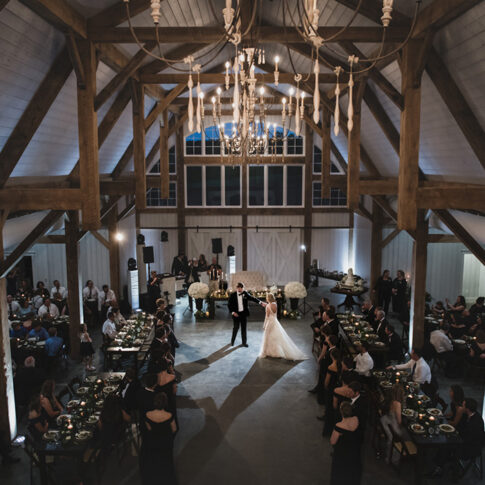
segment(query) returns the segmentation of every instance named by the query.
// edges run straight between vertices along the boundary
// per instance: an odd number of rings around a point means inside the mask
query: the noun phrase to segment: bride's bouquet
[[[207,284],[199,282],[194,282],[196,283],[192,283],[188,289],[188,292],[189,296],[197,300],[198,299],[204,299],[208,296],[209,292],[209,288]]]
[[[285,297],[286,297],[290,299],[299,299],[304,298],[307,296],[307,292],[305,287],[302,283],[294,281],[295,282],[291,282],[287,283],[284,289]]]

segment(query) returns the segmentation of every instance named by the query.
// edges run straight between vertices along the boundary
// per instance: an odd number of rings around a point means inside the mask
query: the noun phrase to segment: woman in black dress
[[[173,458],[173,449],[174,435],[177,429],[172,413],[168,411],[168,401],[167,396],[163,393],[157,393],[154,398],[154,409],[147,412],[144,417],[146,430],[144,434],[140,452],[140,469],[143,485],[176,485],[177,483]]]
[[[392,295],[393,312],[398,314],[402,313],[406,305],[407,282],[405,278],[405,274],[403,270],[398,270],[397,275],[392,284]]]
[[[390,271],[386,269],[383,273],[378,279],[374,288],[374,292],[376,292],[377,296],[378,306],[382,307],[387,316],[392,295],[393,282],[390,276]]]
[[[41,441],[43,434],[47,432],[48,428],[48,422],[43,412],[43,408],[41,407],[40,396],[36,394],[32,399],[29,406],[28,423],[28,428],[30,436],[32,437],[34,441]]]
[[[334,391],[340,384],[340,378],[342,367],[340,351],[336,348],[335,348],[330,351],[331,363],[328,368],[325,378],[325,423],[323,429],[323,436],[327,436],[331,434],[336,421],[333,405]]]
[[[156,392],[160,392],[165,394],[168,400],[167,409],[172,415],[178,428],[176,398],[177,388],[176,376],[169,372],[170,368],[170,362],[163,358],[159,363],[158,371]]]
[[[330,443],[334,448],[331,471],[330,485],[341,485],[345,484],[358,485],[361,479],[361,440],[357,431],[359,425],[359,421],[357,417],[352,415],[352,405],[348,402],[343,402],[340,406],[340,412],[342,416],[342,420],[336,424],[333,431],[330,439]]]
[[[460,433],[467,421],[467,415],[464,408],[463,403],[465,399],[464,391],[461,386],[457,385],[452,385],[450,389],[450,393],[451,402],[450,404],[451,412],[445,416],[447,417],[448,423],[455,427]]]

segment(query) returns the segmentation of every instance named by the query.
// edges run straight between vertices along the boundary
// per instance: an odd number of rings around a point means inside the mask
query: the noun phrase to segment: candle
[[[304,116],[304,101],[305,93],[303,92],[301,92],[301,97],[300,112],[300,116],[302,120]]]
[[[86,404],[87,403],[83,401],[79,404],[82,406],[85,406]]]
[[[400,376],[402,374],[400,372],[396,372],[396,376]]]
[[[225,75],[225,86],[226,90],[229,89],[230,85],[229,70],[230,66],[230,62],[228,60],[225,64],[225,70],[226,68]]]
[[[282,98],[282,121],[284,124],[286,117],[286,98]]]
[[[279,56],[275,56],[274,60],[275,62],[274,81],[275,86],[278,86],[279,82],[279,72],[278,70]]]
[[[263,87],[261,87],[260,90],[260,103],[263,104],[264,104],[264,99],[263,97],[265,92],[265,88]]]

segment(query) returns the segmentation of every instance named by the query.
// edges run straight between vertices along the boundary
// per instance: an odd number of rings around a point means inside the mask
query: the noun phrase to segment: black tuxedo
[[[375,331],[376,327],[376,322],[375,311],[375,307],[373,304],[370,309],[364,311],[365,319],[374,329]]]
[[[241,326],[241,331],[242,341],[243,345],[246,345],[247,339],[247,333],[246,329],[247,323],[247,318],[249,315],[249,305],[248,307],[249,300],[259,304],[260,300],[252,296],[246,291],[242,291],[243,310],[239,312],[238,301],[238,295],[237,291],[230,295],[228,302],[228,308],[232,316],[234,325],[233,328],[233,332],[231,342],[233,346],[240,326]],[[232,314],[237,312],[238,316],[237,317]]]
[[[365,431],[367,423],[369,406],[367,401],[364,396],[360,395],[354,402],[352,406],[353,415],[357,417],[359,421],[359,425],[357,431],[362,442],[365,436]]]
[[[333,319],[329,321],[325,323],[331,328],[333,334],[337,336],[339,335],[339,320],[336,318]]]
[[[388,339],[389,349],[388,360],[392,360],[401,362],[404,358],[401,338],[397,334],[393,333],[392,335],[387,337]]]
[[[380,321],[376,321],[375,324],[375,331],[379,337],[380,340],[385,343],[389,340],[385,331],[388,325],[388,322],[385,318]]]
[[[479,456],[481,449],[485,442],[484,421],[478,412],[475,412],[470,418],[469,416],[460,434],[464,442],[461,451],[460,456],[467,459]]]
[[[190,281],[192,275],[192,283],[194,282],[198,282],[200,281],[199,274],[200,269],[199,266],[197,266],[189,265],[187,269],[186,270],[186,274],[185,283],[187,284],[191,283]]]

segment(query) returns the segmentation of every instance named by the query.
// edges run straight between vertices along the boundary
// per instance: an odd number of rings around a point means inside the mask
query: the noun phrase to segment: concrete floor
[[[183,299],[177,307],[176,332],[181,345],[177,352],[177,370],[182,374],[178,397],[180,429],[176,439],[175,460],[180,485],[259,484],[263,485],[328,484],[331,462],[331,447],[328,440],[321,437],[321,424],[315,417],[323,412],[313,396],[306,391],[314,385],[316,369],[314,359],[310,356],[311,338],[309,324],[312,320],[311,311],[302,321],[282,320],[284,327],[297,344],[310,358],[304,362],[292,363],[275,359],[257,359],[262,334],[263,310],[255,306],[251,307],[252,314],[248,323],[248,348],[229,346],[233,322],[227,317],[225,305],[217,310],[216,320],[196,323],[188,312],[182,315],[186,303]],[[367,446],[365,450],[363,485],[381,481],[386,484],[400,484],[411,483],[411,466],[405,466],[400,477],[381,460],[377,459],[371,447]],[[137,457],[128,457],[122,464],[110,466],[102,480],[102,484],[139,484]],[[28,478],[28,463],[20,450],[16,454],[22,457],[22,465],[0,468],[0,484],[26,484]],[[466,379],[464,386],[466,394],[477,398],[482,404],[484,383]],[[311,291],[309,301],[317,307],[319,298],[326,289],[320,288]],[[471,473],[459,483],[469,484],[480,483]],[[451,382],[440,378],[444,396]],[[69,373],[69,377],[80,371],[78,366],[73,366]],[[58,381],[67,380],[65,376],[60,375]]]

